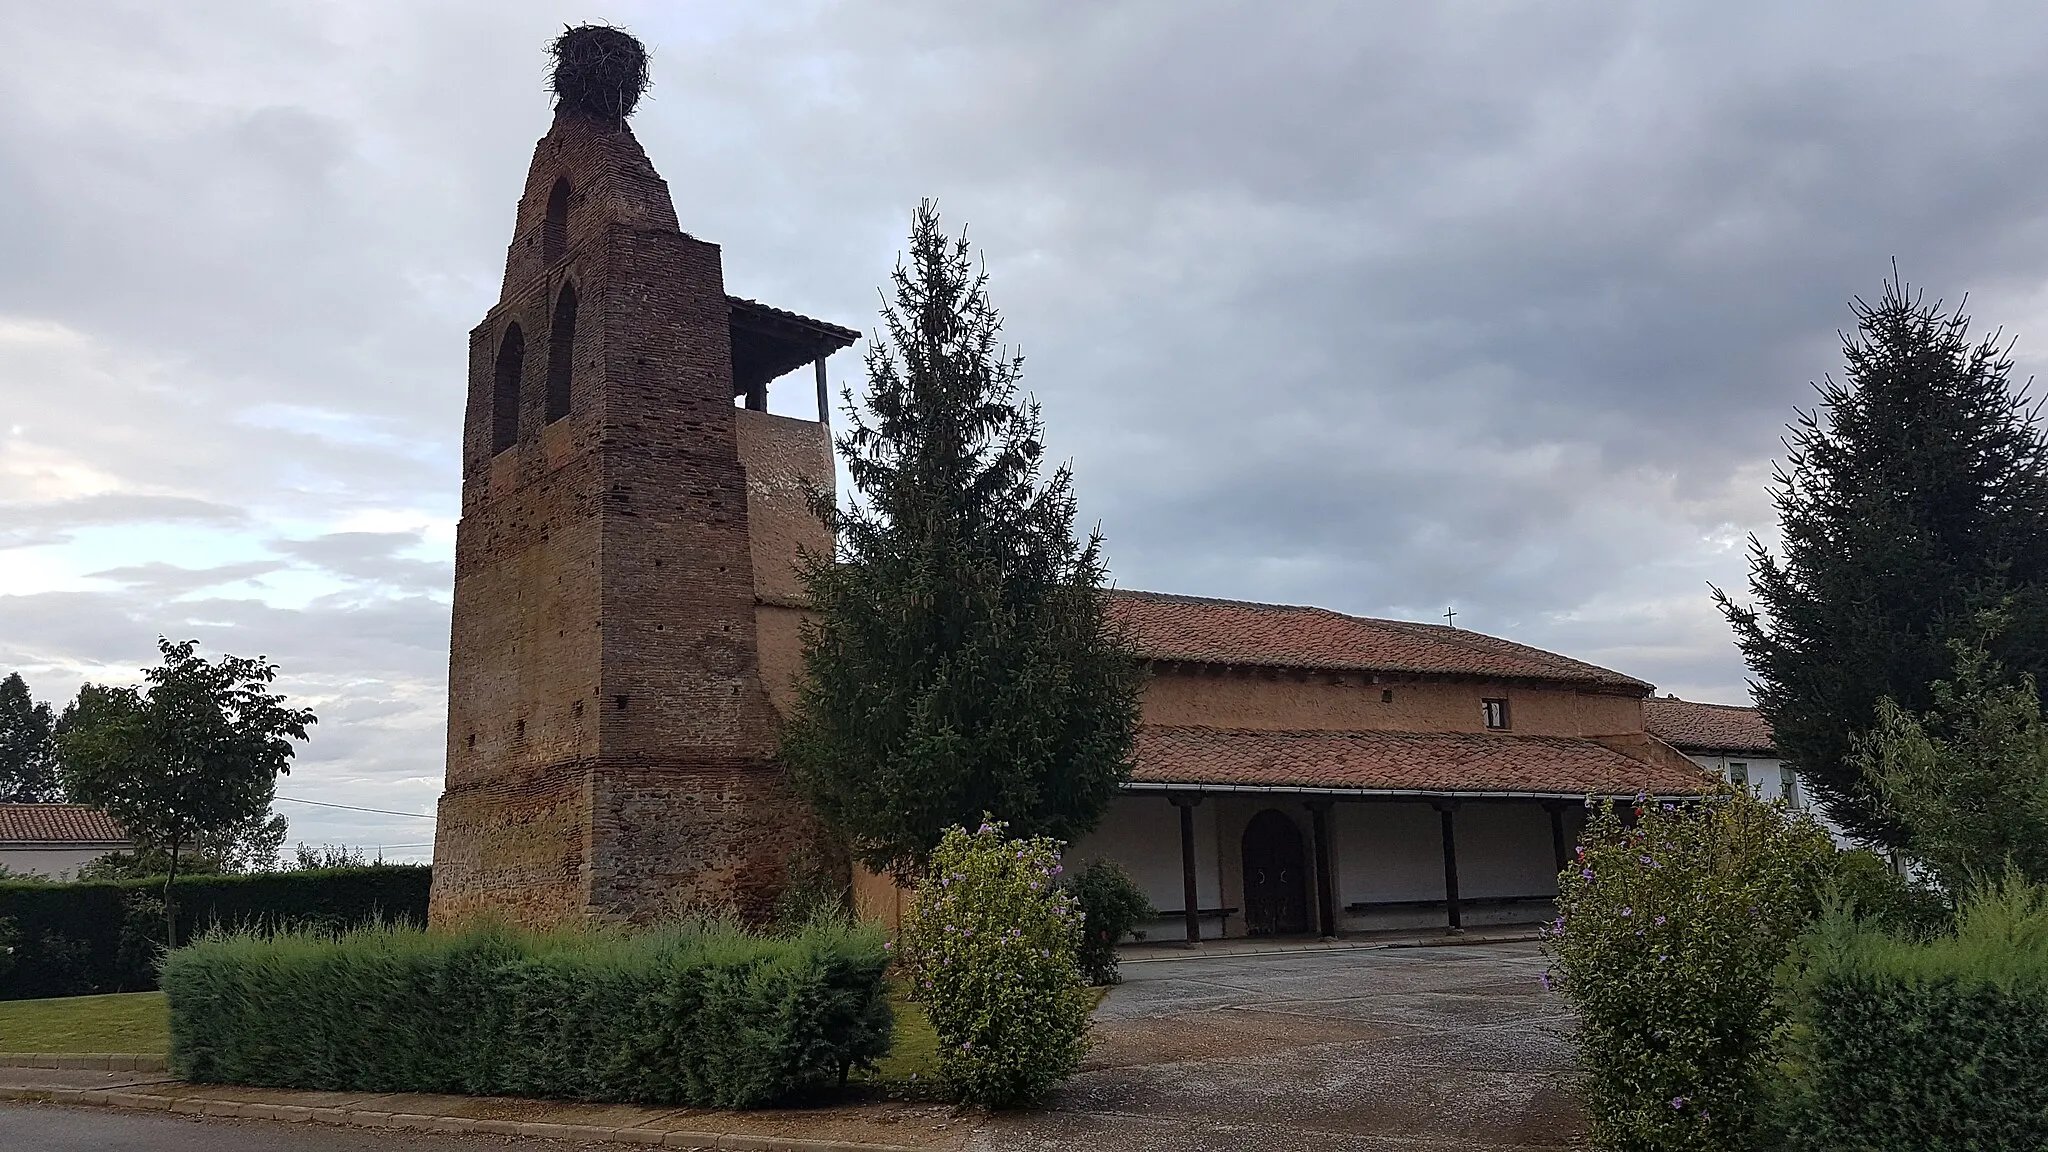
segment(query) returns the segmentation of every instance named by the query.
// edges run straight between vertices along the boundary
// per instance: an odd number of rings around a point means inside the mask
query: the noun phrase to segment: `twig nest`
[[[648,56],[642,43],[622,29],[605,25],[585,25],[569,28],[550,45],[549,52],[555,61],[551,83],[561,110],[622,121],[632,113],[649,83]]]

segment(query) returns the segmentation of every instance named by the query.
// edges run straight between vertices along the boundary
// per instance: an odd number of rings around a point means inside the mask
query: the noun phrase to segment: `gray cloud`
[[[63,500],[0,502],[0,549],[65,543],[80,528],[157,523],[192,522],[232,526],[247,519],[242,509],[189,497],[111,493]]]
[[[1141,0],[1091,5],[902,3],[625,5],[609,13],[655,46],[656,88],[635,124],[693,233],[721,243],[731,290],[865,329],[915,200],[929,194],[982,245],[1056,453],[1074,458],[1087,518],[1101,521],[1121,584],[1432,618],[1455,602],[1462,622],[1610,664],[1681,692],[1737,699],[1743,673],[1704,584],[1743,585],[1742,535],[1771,527],[1761,486],[1790,410],[1837,361],[1836,331],[1891,265],[2020,333],[2024,367],[2048,335],[2047,85],[2048,16],[2021,4],[1695,5],[1571,2],[1534,7]],[[317,798],[421,810],[437,773],[466,332],[492,301],[528,151],[548,122],[539,45],[580,11],[540,0],[78,9],[0,0],[16,50],[0,81],[0,239],[0,656],[52,688],[146,663],[159,631],[274,657],[324,716],[291,787]],[[421,837],[309,808],[292,819],[317,834]],[[778,411],[806,412],[802,383],[771,397]]]
[[[170,600],[201,590],[252,580],[285,567],[279,562],[253,561],[200,568],[188,568],[157,562],[113,568],[90,573],[90,577],[122,584],[129,590],[152,600]]]
[[[445,560],[419,560],[397,556],[398,552],[420,546],[423,533],[415,532],[339,532],[301,540],[279,539],[268,542],[272,550],[353,580],[420,592],[445,591],[452,582],[452,562]]]

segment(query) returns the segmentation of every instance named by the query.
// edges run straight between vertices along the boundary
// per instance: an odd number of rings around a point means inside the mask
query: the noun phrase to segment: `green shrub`
[[[1560,875],[1559,917],[1546,941],[1556,985],[1576,1008],[1591,1135],[1596,1147],[1634,1152],[1719,1151],[1755,1147],[1770,1114],[1765,1100],[1783,1011],[1774,997],[1774,972],[1810,916],[1813,896],[1832,859],[1832,842],[1812,821],[1737,791],[1682,805],[1637,802],[1632,828],[1610,804],[1585,829],[1579,860]]]
[[[985,822],[974,834],[957,827],[947,830],[931,857],[926,877],[913,896],[902,930],[902,959],[911,982],[911,998],[925,1006],[938,1039],[939,1072],[945,1087],[960,1100],[999,1106],[1034,1101],[1073,1072],[1085,1050],[1091,999],[1076,961],[1081,915],[1073,897],[1057,887],[1059,842],[1045,837],[1010,840],[999,823]]]
[[[172,1069],[189,1080],[311,1089],[495,1094],[677,1105],[752,1107],[783,1101],[842,1082],[847,1071],[887,1052],[893,1027],[882,978],[887,959],[878,931],[823,923],[777,939],[716,922],[642,932],[529,935],[486,926],[453,936],[405,928],[366,928],[338,935],[215,933],[169,955],[161,977],[170,1007]]]
[[[1912,882],[1900,875],[1883,857],[1867,849],[1853,849],[1836,854],[1831,878],[1833,894],[1860,919],[1864,919],[1885,930],[1923,938],[1946,932],[1954,926],[1954,917],[1945,896],[1925,884]]]
[[[64,883],[0,882],[0,917],[16,923],[18,938],[12,969],[0,975],[0,1000],[155,989],[161,929],[161,878],[150,879]],[[432,869],[413,865],[379,865],[365,868],[181,877],[175,883],[180,939],[192,939],[212,927],[312,928],[330,931],[376,921],[424,923]]]
[[[1965,904],[1955,932],[1926,940],[1882,932],[1840,910],[1828,916],[1803,943],[1801,971],[1793,987],[1795,1094],[1787,1109],[1797,1147],[1813,1152],[1862,1152],[1873,1149],[1912,1149],[1916,1152],[2048,1148],[2048,890],[2015,881],[1977,894]]]
[[[1147,897],[1127,873],[1115,863],[1094,859],[1067,884],[1082,913],[1082,933],[1077,959],[1082,972],[1091,984],[1102,985],[1120,983],[1118,944],[1138,925],[1157,914]]]

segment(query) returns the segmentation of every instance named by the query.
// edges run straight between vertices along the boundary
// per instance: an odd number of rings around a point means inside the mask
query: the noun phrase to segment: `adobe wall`
[[[1155,670],[1144,692],[1142,717],[1145,724],[1192,725],[1260,730],[1346,730],[1426,732],[1486,732],[1480,700],[1505,697],[1509,702],[1510,733],[1577,737],[1640,736],[1645,728],[1640,696],[1550,686],[1513,683],[1436,682],[1376,683],[1359,674],[1236,671],[1197,673]],[[1382,699],[1391,690],[1391,703]]]
[[[756,600],[755,617],[760,678],[778,714],[786,716],[794,705],[795,685],[802,671],[800,625],[806,614],[801,607],[805,594],[796,570],[799,554],[831,555],[832,533],[808,506],[807,492],[814,490],[829,494],[835,491],[835,462],[829,429],[824,423],[736,408],[739,454],[747,476],[748,510]]]

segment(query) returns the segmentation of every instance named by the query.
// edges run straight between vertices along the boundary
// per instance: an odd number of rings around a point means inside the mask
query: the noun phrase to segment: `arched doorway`
[[[1301,835],[1296,823],[1280,810],[1267,809],[1254,816],[1243,833],[1242,848],[1244,902],[1247,930],[1252,936],[1299,934],[1308,932],[1308,899],[1305,857]]]

